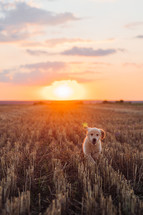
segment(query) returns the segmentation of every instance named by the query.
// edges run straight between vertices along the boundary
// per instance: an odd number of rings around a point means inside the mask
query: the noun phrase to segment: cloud
[[[33,41],[23,41],[23,42],[19,44],[24,47],[47,47],[52,48],[58,46],[70,44],[74,44],[75,45],[79,44],[83,44],[104,43],[111,42],[115,40],[115,38],[108,38],[110,39],[96,41],[88,39],[76,38],[66,38],[62,37],[64,38],[55,38],[47,39],[47,40],[42,42],[38,41],[37,42]]]
[[[53,39],[48,39],[46,42],[47,45],[52,47],[63,44],[68,43],[88,43],[92,41],[90,40],[86,40],[79,38],[57,38]]]
[[[140,22],[136,22],[128,23],[129,24],[125,25],[125,28],[130,28],[128,29],[132,28],[130,29],[134,28],[139,27],[143,25],[143,22],[141,20]]]
[[[60,53],[63,55],[71,55],[86,56],[94,56],[92,57],[96,56],[94,57],[99,56],[106,56],[112,54],[114,54],[118,51],[115,49],[98,49],[96,50],[92,48],[84,48],[78,47],[74,47],[71,49],[67,50],[63,52]]]
[[[15,4],[15,8],[11,10],[4,11],[4,19],[3,17],[0,21],[0,26],[8,25],[11,26],[30,25],[28,24],[45,25],[58,25],[72,20],[76,20],[77,18],[71,13],[65,12],[67,13],[58,13],[60,14],[55,13],[42,9],[31,6],[23,2],[20,2]]]
[[[40,31],[41,27],[54,26],[60,25],[68,22],[78,20],[78,18],[73,15],[73,14],[69,12],[61,13],[56,13],[49,11],[33,6],[30,5],[25,2],[17,2],[12,4],[6,3],[8,4],[0,3],[0,15],[1,13],[0,20],[0,41],[3,42],[22,40],[29,37],[29,36],[33,34],[37,34],[41,33]]]
[[[5,82],[17,84],[31,85],[31,84],[35,85],[40,84],[48,84],[55,80],[63,78],[63,76],[66,74],[62,71],[66,68],[66,64],[62,62],[40,62],[42,63],[31,64],[21,65],[20,67],[8,70],[3,70],[5,71],[0,72],[0,82]]]
[[[56,80],[57,81],[65,79],[70,79],[74,78],[74,74],[70,72],[68,72],[65,70],[69,67],[68,66],[66,63],[62,62],[42,62],[38,63],[32,64],[27,64],[19,66],[18,68],[14,68],[9,70],[5,70],[0,72],[0,82],[4,82],[23,85],[48,85],[52,83],[52,82]],[[84,79],[80,77],[76,79],[78,79],[80,81]]]
[[[139,39],[143,39],[143,35],[137,35],[135,38]]]
[[[77,44],[82,43],[82,44],[85,43],[90,43],[94,42],[91,40],[87,40],[79,38],[55,38],[53,39],[49,39],[45,41],[42,42],[38,41],[37,42],[33,41],[23,41],[20,45],[24,47],[45,47],[52,48],[57,46],[60,45],[60,46],[66,44],[74,44],[72,43],[76,44],[79,43]]]
[[[27,64],[20,66],[20,68],[24,68],[33,70],[38,69],[36,70],[46,71],[50,70],[51,71],[60,70],[66,67],[66,63],[62,62],[53,62],[47,61],[49,62],[43,62],[31,64]]]
[[[9,29],[0,31],[0,42],[2,43],[6,42],[8,43],[21,41],[31,36],[30,33],[26,32],[27,31],[23,32],[15,29],[16,30],[12,29],[7,30]]]
[[[27,48],[34,47],[44,47],[47,45],[43,42],[39,41],[30,41],[27,40],[20,42],[20,46],[25,47],[29,47]]]
[[[126,50],[124,49],[97,49],[97,50],[90,48],[84,48],[74,47],[70,49],[59,53],[53,52],[52,53],[47,51],[41,50],[35,50],[27,49],[26,52],[31,55],[35,56],[46,55],[62,55],[83,56],[92,57],[105,56],[117,53],[118,51],[123,52]]]
[[[92,64],[99,65],[110,66],[112,64],[110,63],[100,62],[96,62]]]
[[[49,52],[41,50],[33,50],[27,49],[26,52],[31,55],[36,56],[47,55],[51,54]]]
[[[27,64],[19,66],[19,67],[7,70],[0,71],[0,82],[4,82],[9,83],[20,85],[48,85],[52,83],[53,81],[66,80],[64,79],[76,80],[79,82],[91,82],[97,80],[97,75],[101,74],[100,73],[99,71],[89,70],[88,71],[88,67],[84,66],[84,68],[81,67],[84,65],[79,65],[81,66],[80,68],[73,71],[72,66],[72,62],[66,62],[68,63],[62,62],[51,62],[47,61],[49,62],[43,62],[32,64]]]
[[[111,66],[112,64],[111,63],[101,62],[94,62],[93,65],[100,66]]]
[[[9,70],[3,70],[5,71],[1,71],[0,74],[0,82],[9,82],[10,78],[9,74]]]

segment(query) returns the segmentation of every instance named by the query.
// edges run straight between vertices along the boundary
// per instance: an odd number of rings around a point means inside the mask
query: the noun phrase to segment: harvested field
[[[143,213],[143,106],[130,105],[102,104],[97,104],[93,105],[63,102],[43,105],[7,105],[0,106],[0,215],[10,214],[15,215],[21,214],[68,215],[107,215],[142,215]],[[106,132],[106,137],[103,143],[103,152],[95,165],[92,165],[85,160],[82,151],[82,143],[85,136],[85,132],[82,125],[86,121],[90,127],[96,127],[103,128]]]

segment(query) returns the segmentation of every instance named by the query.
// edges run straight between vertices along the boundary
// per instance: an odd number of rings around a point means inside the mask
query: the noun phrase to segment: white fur
[[[83,152],[84,154],[90,161],[95,162],[95,159],[98,158],[99,155],[102,151],[101,139],[103,139],[105,135],[105,133],[102,129],[94,128],[87,128],[87,134],[85,138],[82,146],[83,148]]]

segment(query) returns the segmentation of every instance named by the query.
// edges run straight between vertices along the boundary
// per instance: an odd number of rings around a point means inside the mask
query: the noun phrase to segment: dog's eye
[[[93,133],[91,133],[91,136],[93,136]]]
[[[99,136],[99,134],[96,134],[96,136]]]

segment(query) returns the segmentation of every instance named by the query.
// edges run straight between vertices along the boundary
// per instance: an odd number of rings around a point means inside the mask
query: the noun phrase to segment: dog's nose
[[[93,144],[97,143],[96,142],[96,138],[93,138]]]

